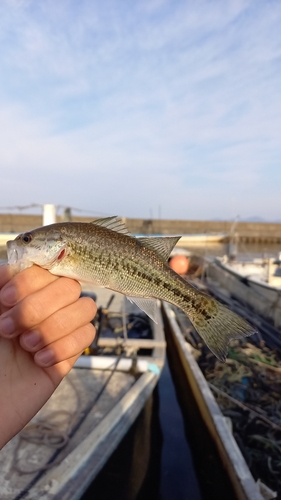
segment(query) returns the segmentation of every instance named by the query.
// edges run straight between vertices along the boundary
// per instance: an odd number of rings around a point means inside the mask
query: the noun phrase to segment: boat
[[[225,233],[201,233],[203,234],[197,233],[199,234],[185,234],[181,236],[181,238],[178,243],[178,246],[199,245],[203,245],[221,243],[226,241],[227,239],[227,234]]]
[[[0,451],[0,482],[1,500],[62,500],[75,500],[80,498],[105,464],[134,422],[151,395],[159,379],[165,359],[165,341],[159,301],[157,305],[158,324],[153,323],[146,315],[122,295],[109,290],[88,286],[83,288],[83,294],[89,295],[96,299],[98,309],[96,326],[98,335],[93,344],[78,360],[74,367],[61,383],[50,399],[25,428]]]
[[[192,233],[190,234],[183,234],[177,243],[175,248],[180,247],[185,247],[189,245],[196,245],[200,246],[210,244],[215,244],[224,242],[228,240],[228,236],[227,233]],[[134,236],[139,237],[171,237],[180,236],[177,234],[168,234],[157,233],[153,234],[134,234]]]
[[[206,264],[205,268],[206,274],[206,279],[218,283],[236,299],[245,303],[261,316],[271,321],[275,327],[281,328],[281,253],[275,258],[271,257],[267,258],[255,258],[251,260],[231,259],[228,256],[218,257],[213,260],[206,260]]]
[[[237,499],[275,499],[281,492],[280,454],[279,443],[281,437],[281,429],[279,407],[281,396],[281,342],[279,331],[257,314],[253,313],[242,301],[233,301],[232,295],[216,281],[209,278],[209,265],[213,263],[211,259],[190,253],[188,257],[190,265],[185,278],[198,289],[205,293],[210,294],[249,321],[258,329],[257,334],[249,338],[233,341],[225,364],[221,363],[209,350],[198,335],[188,318],[181,310],[164,302],[162,306],[166,335],[168,356],[174,352],[175,380],[182,387],[189,387],[200,416],[215,444],[221,460],[228,473],[229,478],[233,486]],[[243,436],[240,435],[240,428],[246,429]]]
[[[237,399],[228,395],[206,380],[199,365],[199,359],[201,355],[201,349],[205,350],[204,364],[208,366],[218,363],[219,367],[228,367],[231,363],[220,363],[201,342],[188,319],[180,310],[164,302],[162,306],[165,326],[167,330],[167,350],[169,357],[173,352],[176,377],[178,385],[189,387],[193,398],[209,435],[214,443],[221,461],[226,471],[233,489],[235,498],[239,500],[261,500],[277,498],[277,493],[263,481],[259,478],[255,480],[247,462],[238,445],[233,433],[233,422],[237,413],[233,411],[237,408]],[[247,407],[247,404],[240,403],[243,412],[248,414],[250,421],[255,420],[269,426],[270,432],[274,428],[280,437],[281,426],[272,422],[268,422],[262,410],[255,412],[254,407]],[[215,396],[220,393],[234,404],[234,409],[224,415]],[[273,445],[270,439],[260,436],[260,442],[264,441],[266,446]],[[281,366],[272,369],[276,379],[276,374],[281,375]],[[263,455],[265,460],[269,459],[270,451],[265,451]],[[190,397],[186,404],[186,408],[190,403]],[[254,436],[256,438],[257,444],[259,436]],[[267,364],[266,370],[270,369]],[[200,281],[199,286],[203,287]],[[229,415],[233,416],[232,420]]]

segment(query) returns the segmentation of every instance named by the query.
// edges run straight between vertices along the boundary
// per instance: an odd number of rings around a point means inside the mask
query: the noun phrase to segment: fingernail
[[[40,351],[35,355],[35,357],[34,358],[37,364],[41,365],[42,366],[50,366],[54,361],[54,356],[52,350],[48,349]]]
[[[15,329],[14,323],[11,317],[5,317],[1,316],[0,319],[0,331],[3,336],[10,336],[14,333]]]
[[[26,347],[30,348],[34,348],[35,347],[39,344],[40,340],[40,336],[38,332],[36,331],[31,331],[33,332],[29,332],[25,333],[22,335],[23,341]]]
[[[17,299],[16,294],[16,290],[14,286],[8,286],[7,288],[3,288],[1,292],[1,301],[8,305],[13,305],[16,303]]]

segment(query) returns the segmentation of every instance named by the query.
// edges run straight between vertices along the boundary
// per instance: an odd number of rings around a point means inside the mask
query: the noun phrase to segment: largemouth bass
[[[185,312],[199,334],[213,353],[221,360],[225,360],[230,339],[250,336],[256,331],[243,319],[219,303],[214,299],[199,291],[169,267],[167,261],[172,250],[180,237],[146,237],[136,238],[130,234],[120,218],[111,217],[88,223],[67,222],[48,225],[19,235],[12,241],[7,242],[8,261],[18,272],[34,264],[49,270],[54,275],[70,277],[82,282],[92,283],[122,293],[135,303],[154,320],[155,314],[155,299],[164,300],[177,306]]]

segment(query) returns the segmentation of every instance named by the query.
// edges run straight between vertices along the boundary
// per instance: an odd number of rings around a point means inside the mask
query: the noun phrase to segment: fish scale
[[[16,239],[7,243],[8,261],[18,272],[34,264],[47,269],[55,275],[68,277],[106,287],[124,294],[146,312],[155,321],[153,305],[156,299],[164,300],[177,306],[187,314],[197,331],[214,354],[221,360],[225,359],[230,340],[251,335],[256,331],[243,319],[212,298],[199,291],[171,269],[167,262],[168,257],[179,237],[150,237],[136,238],[130,235],[122,220],[116,217],[96,220],[92,223],[79,223],[73,222],[53,224],[18,235]]]

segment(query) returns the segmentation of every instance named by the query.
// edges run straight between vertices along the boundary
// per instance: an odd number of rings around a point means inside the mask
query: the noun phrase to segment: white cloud
[[[278,218],[277,194],[280,177],[278,166],[280,154],[281,101],[280,97],[281,7],[278,2],[235,1],[228,4],[218,0],[214,2],[169,2],[158,0],[133,4],[83,1],[78,3],[64,0],[60,2],[3,2],[0,6],[0,41],[2,48],[0,59],[0,163],[3,174],[1,186],[1,205],[26,204],[30,201],[46,201],[92,209],[102,212],[144,216],[155,206],[162,206],[163,216],[182,218],[188,205],[191,218],[240,214],[253,212],[264,217]],[[30,183],[30,190],[26,188],[26,178]]]

